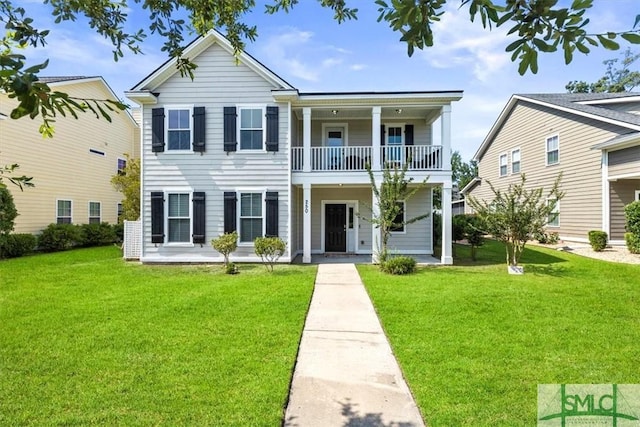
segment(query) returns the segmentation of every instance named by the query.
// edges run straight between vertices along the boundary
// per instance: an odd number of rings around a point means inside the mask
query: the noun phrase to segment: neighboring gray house
[[[380,239],[379,230],[358,217],[358,213],[368,214],[368,207],[374,205],[365,165],[370,163],[379,183],[383,161],[399,165],[409,161],[409,174],[417,182],[429,176],[429,186],[404,205],[404,214],[411,216],[432,211],[432,190],[438,186],[443,188],[443,202],[442,263],[451,264],[451,221],[450,119],[451,103],[461,98],[462,91],[315,93],[300,92],[248,54],[242,53],[236,63],[230,43],[218,32],[212,31],[188,46],[183,54],[197,64],[194,81],[179,76],[173,60],[167,62],[127,92],[127,97],[142,106],[142,221],[143,243],[141,258],[142,262],[218,262],[223,258],[211,248],[210,240],[225,232],[236,230],[239,235],[238,249],[231,258],[236,261],[257,261],[252,241],[256,236],[277,235],[287,243],[287,252],[280,260],[287,262],[300,255],[303,262],[311,262],[311,254],[334,253],[373,254]],[[393,232],[390,247],[399,254],[433,254],[431,218]],[[439,132],[434,132],[433,125],[437,120]]]
[[[624,205],[640,198],[640,94],[630,93],[566,94],[533,94],[513,95],[474,156],[479,166],[479,177],[467,185],[461,192],[488,201],[493,195],[485,181],[490,181],[497,189],[505,189],[508,185],[519,181],[521,173],[526,173],[528,186],[544,187],[548,190],[559,173],[563,173],[562,185],[565,195],[558,205],[558,218],[547,226],[548,232],[557,231],[562,239],[574,241],[586,241],[589,230],[603,230],[607,232],[612,243],[623,243],[625,228]]]

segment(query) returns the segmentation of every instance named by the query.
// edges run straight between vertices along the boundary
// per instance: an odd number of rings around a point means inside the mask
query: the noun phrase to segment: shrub
[[[280,237],[259,237],[254,240],[255,252],[262,260],[268,270],[273,272],[273,266],[284,253],[286,249],[286,244]]]
[[[432,215],[432,227],[433,245],[434,247],[439,245],[440,240],[442,233],[442,229],[441,216],[438,212],[433,212]]]
[[[7,235],[13,231],[14,227],[14,221],[18,214],[17,210],[16,210],[13,198],[11,194],[8,189],[0,185],[0,235]]]
[[[226,233],[221,235],[217,238],[211,240],[212,248],[217,251],[224,256],[224,263],[225,269],[229,269],[229,255],[237,249],[237,245],[238,235],[236,231],[231,232],[233,233]]]
[[[19,257],[33,252],[36,246],[36,237],[31,234],[11,234],[6,236],[0,237],[0,258],[10,258]]]
[[[484,245],[484,236],[485,234],[483,230],[481,219],[475,215],[466,215],[465,236],[467,240],[471,247],[471,257],[474,262],[476,259],[477,247]]]
[[[386,273],[396,275],[402,275],[409,274],[414,272],[416,268],[416,261],[412,257],[406,256],[396,256],[390,258],[380,265],[381,270]]]
[[[84,224],[78,226],[80,230],[80,240],[79,245],[87,247],[108,245],[114,243],[117,239],[117,237],[114,229],[110,224],[103,222],[104,223]]]
[[[539,232],[541,233],[537,233],[534,237],[540,244],[553,244],[551,245],[558,243],[559,239],[559,234],[556,232],[547,233],[545,232]]]
[[[232,262],[228,262],[224,267],[225,271],[225,274],[237,274],[239,273],[238,268],[236,264]]]
[[[637,235],[633,233],[627,232],[624,236],[626,245],[630,253],[635,254],[640,254],[640,236]]]
[[[635,201],[625,206],[624,211],[625,211],[626,227],[627,231],[633,233],[638,237],[640,237],[640,201]]]
[[[81,236],[80,229],[74,225],[70,224],[49,224],[42,232],[38,238],[38,248],[43,251],[48,252],[62,251],[69,249],[78,244],[81,240]]]
[[[114,224],[112,225],[116,238],[116,242],[123,242],[124,238],[124,223],[120,222],[122,223]]]
[[[597,230],[590,230],[588,234],[589,241],[593,250],[597,252],[601,252],[606,248],[608,236],[606,232]]]
[[[465,237],[465,233],[467,225],[467,216],[463,214],[453,216],[452,221],[452,240],[455,242],[463,240]]]

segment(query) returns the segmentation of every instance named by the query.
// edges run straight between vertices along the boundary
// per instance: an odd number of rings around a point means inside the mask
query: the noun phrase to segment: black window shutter
[[[414,127],[412,124],[409,124],[405,125],[405,145],[414,145]]]
[[[265,200],[266,200],[266,237],[278,237],[278,192],[267,192]]]
[[[224,152],[232,152],[237,150],[237,133],[236,129],[237,123],[237,116],[235,107],[224,107],[224,120],[223,124],[224,128]]]
[[[164,138],[165,138],[164,125],[164,108],[153,108],[152,111],[152,152],[164,152],[165,143]]]
[[[236,221],[236,212],[237,198],[235,192],[224,192],[224,233],[230,233],[237,230]]]
[[[380,142],[381,146],[384,146],[385,144],[385,127],[386,126],[382,125],[380,127]]]
[[[193,139],[193,152],[205,152],[205,107],[194,107],[193,114],[193,124],[194,128]]]
[[[151,192],[151,243],[164,243],[164,192]]]
[[[193,232],[192,236],[194,244],[205,244],[205,228],[206,224],[205,205],[205,192],[194,192],[192,200],[193,206]]]
[[[266,151],[271,151],[275,152],[278,151],[279,129],[279,108],[276,106],[267,106],[266,119]]]

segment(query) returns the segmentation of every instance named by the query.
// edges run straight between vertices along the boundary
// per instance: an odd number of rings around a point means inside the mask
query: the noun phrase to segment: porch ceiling
[[[407,107],[403,106],[396,106],[392,107],[383,107],[381,110],[381,121],[401,120],[425,120],[430,123],[436,120],[440,115],[440,106],[434,107],[419,106],[421,107],[411,106]],[[332,106],[330,107],[314,107],[311,111],[311,116],[312,120],[333,120],[338,121],[372,119],[372,107],[365,107]],[[292,110],[298,120],[303,120],[303,112],[302,108],[293,108]]]

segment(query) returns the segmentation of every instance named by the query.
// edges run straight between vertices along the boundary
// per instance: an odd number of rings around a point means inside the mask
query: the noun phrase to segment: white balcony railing
[[[311,147],[311,171],[364,171],[367,163],[371,164],[373,148],[369,146],[349,146],[345,147]],[[442,170],[442,147],[438,145],[415,145],[413,146],[386,146],[380,147],[381,153],[380,157],[382,164],[401,167],[407,162],[409,170]],[[304,171],[304,147],[292,147],[292,169],[294,171]],[[382,165],[371,165],[374,170],[380,170]]]

